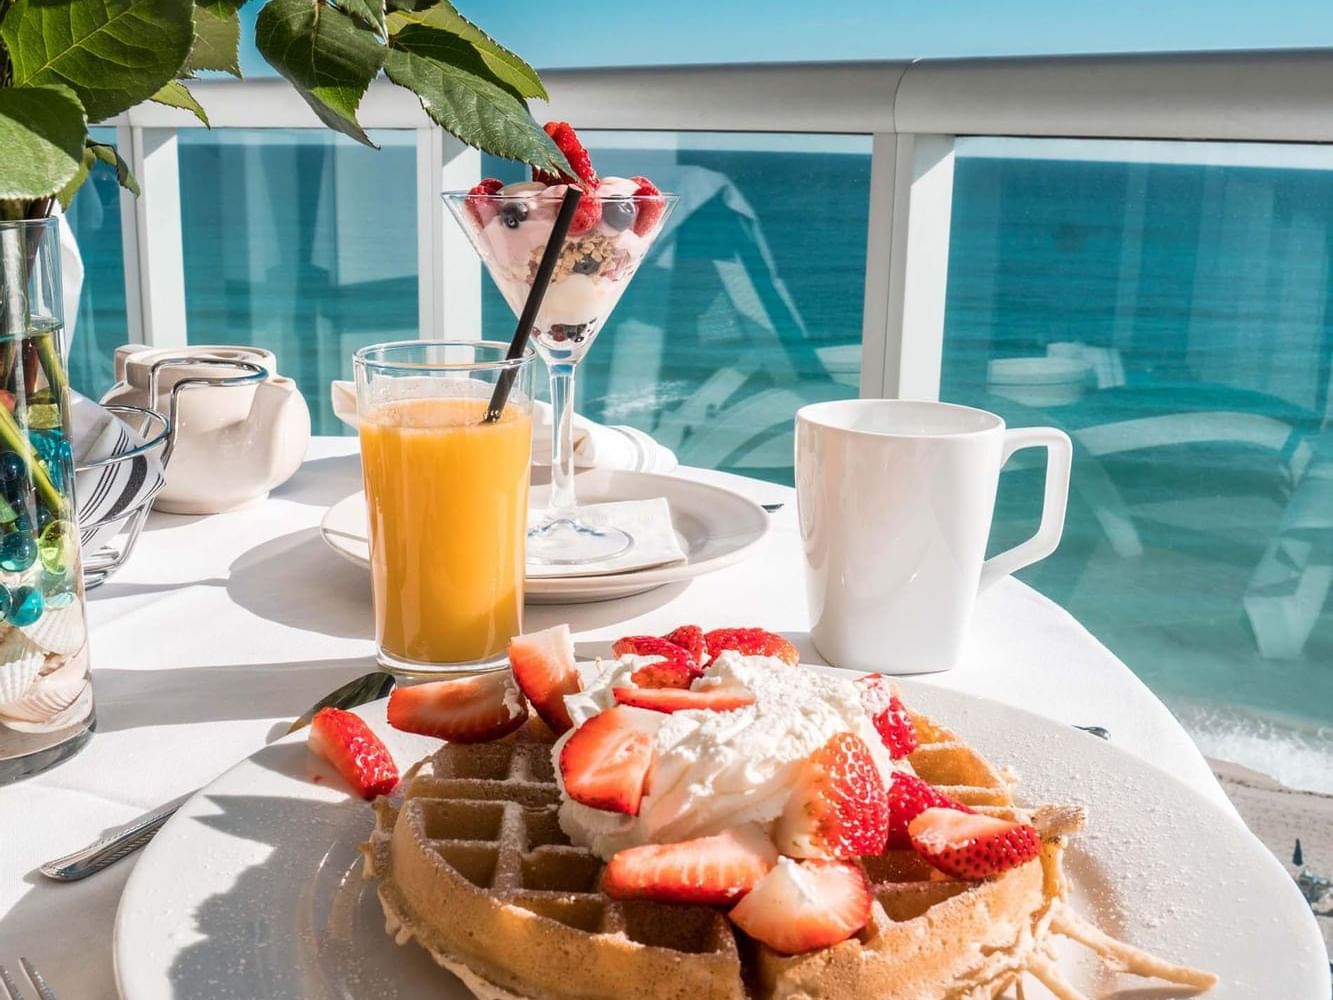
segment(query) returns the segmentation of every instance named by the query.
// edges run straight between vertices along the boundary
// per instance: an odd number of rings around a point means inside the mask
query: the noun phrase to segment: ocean
[[[1333,341],[1329,262],[1333,247],[1333,165],[1315,158],[1289,168],[1241,147],[1090,144],[961,139],[956,163],[941,398],[995,409],[1012,425],[1051,424],[1071,432],[1077,448],[1066,536],[1056,555],[1018,575],[1071,611],[1168,703],[1207,753],[1239,761],[1295,786],[1333,792],[1333,440],[1329,431]],[[671,233],[641,270],[580,371],[579,410],[595,419],[642,427],[676,450],[683,462],[791,482],[791,415],[801,402],[856,395],[867,227],[868,141],[841,137],[781,137],[766,145],[730,136],[681,136],[666,142],[609,134],[592,148],[602,174],[644,174],[685,195]],[[417,336],[415,160],[411,133],[377,133],[379,153],[311,133],[188,130],[180,149],[189,341],[257,344],[273,349],[310,401],[318,433],[342,433],[327,404],[327,381],[348,375],[350,352],[365,343]],[[75,387],[96,395],[111,384],[110,352],[126,338],[118,204],[112,178],[100,171],[70,212],[88,267],[71,360]],[[997,550],[1032,532],[1040,503],[1041,469],[1019,464],[1003,476],[992,543]],[[514,318],[485,278],[484,333],[507,340]],[[487,158],[486,172],[515,180],[519,168]]]

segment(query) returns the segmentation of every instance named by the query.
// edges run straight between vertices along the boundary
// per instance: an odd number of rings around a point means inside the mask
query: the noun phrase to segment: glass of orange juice
[[[362,464],[368,516],[378,659],[387,669],[410,673],[479,670],[502,662],[508,640],[521,631],[532,424],[530,381],[532,353],[507,360],[508,344],[488,341],[418,341],[377,345],[359,350],[354,357]],[[486,419],[494,393],[501,383],[508,384],[508,396],[496,419]]]

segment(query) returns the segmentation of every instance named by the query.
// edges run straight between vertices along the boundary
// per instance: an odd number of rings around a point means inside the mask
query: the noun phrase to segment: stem
[[[547,512],[548,520],[572,518],[576,505],[574,482],[573,410],[575,383],[575,368],[573,364],[556,363],[548,365],[551,403],[553,413],[552,442],[551,486]]]

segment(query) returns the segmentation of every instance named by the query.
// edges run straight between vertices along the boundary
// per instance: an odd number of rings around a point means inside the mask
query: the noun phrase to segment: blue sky
[[[1098,3],[1045,0],[671,0],[610,4],[603,0],[554,3],[549,0],[455,0],[460,10],[539,68],[591,65],[853,59],[1196,49],[1267,48],[1333,45],[1333,4],[1325,0],[1102,0]],[[243,63],[248,73],[266,71],[253,48],[251,26]],[[244,11],[251,25],[262,2],[251,0]]]

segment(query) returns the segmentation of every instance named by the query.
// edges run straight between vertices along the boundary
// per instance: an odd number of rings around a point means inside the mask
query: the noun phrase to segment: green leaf
[[[336,0],[338,7],[358,21],[377,32],[383,38],[387,33],[385,17],[385,0]]]
[[[157,103],[190,111],[206,126],[210,125],[205,110],[181,81],[172,80],[165,85],[150,99]]]
[[[115,146],[108,144],[100,143],[90,139],[87,144],[87,148],[97,160],[115,169],[118,184],[137,196],[141,193],[139,185],[126,163],[120,156]]]
[[[0,199],[30,200],[55,194],[72,181],[81,168],[87,127],[84,111],[75,94],[65,86],[51,85],[25,88],[0,88],[0,195]]]
[[[407,23],[414,23],[451,33],[471,45],[496,79],[514,90],[520,97],[547,100],[548,95],[536,71],[520,57],[497,42],[458,12],[449,0],[439,0],[434,5],[414,11],[400,11],[391,19],[397,23],[396,31]]]
[[[256,45],[266,61],[293,84],[325,124],[367,145],[374,146],[356,119],[356,110],[368,86],[383,65],[386,51],[371,32],[358,26],[348,15],[311,0],[271,0],[260,13],[256,25]]]
[[[195,7],[195,37],[189,57],[184,68],[191,73],[206,70],[225,72],[240,78],[239,53],[240,23],[238,11],[246,0],[197,0]]]
[[[193,3],[186,0],[15,0],[0,28],[0,35],[11,57],[14,87],[61,83],[74,91],[92,122],[107,119],[151,97],[182,68],[193,42]]]
[[[495,80],[475,49],[455,34],[401,19],[399,12],[390,16],[391,45],[384,69],[392,81],[416,93],[430,118],[464,142],[501,157],[519,160],[554,173],[563,172],[573,175],[573,170],[546,133],[533,120],[521,98]]]

